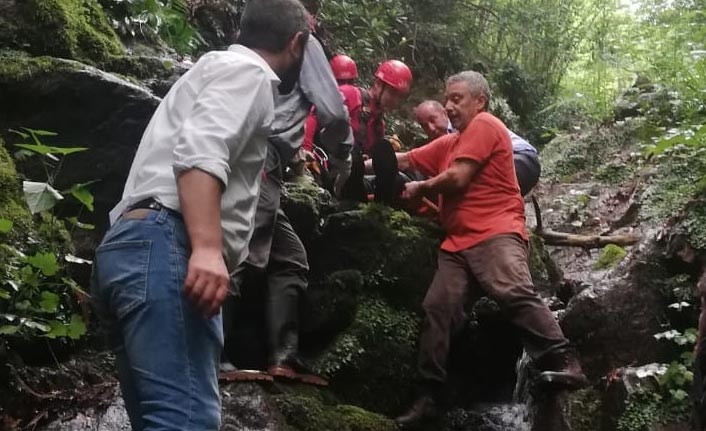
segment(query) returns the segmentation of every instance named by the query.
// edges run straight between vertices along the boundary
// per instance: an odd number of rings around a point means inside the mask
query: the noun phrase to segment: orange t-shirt
[[[498,234],[515,233],[528,240],[525,224],[524,205],[516,178],[511,140],[504,124],[491,114],[483,112],[477,115],[463,132],[445,135],[422,147],[412,150],[408,153],[411,165],[425,175],[431,177],[438,175],[449,168],[456,159],[469,159],[479,163],[480,169],[464,193],[452,196],[440,196],[440,219],[447,236],[441,246],[444,251],[455,252],[467,249]]]

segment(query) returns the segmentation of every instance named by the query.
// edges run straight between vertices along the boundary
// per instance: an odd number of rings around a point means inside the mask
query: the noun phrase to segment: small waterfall
[[[527,353],[523,352],[522,356],[518,359],[516,367],[517,379],[512,402],[505,403],[479,404],[470,409],[456,409],[448,413],[446,431],[571,431],[568,419],[568,391],[558,391],[538,390],[534,383],[537,371],[532,367],[532,362]]]

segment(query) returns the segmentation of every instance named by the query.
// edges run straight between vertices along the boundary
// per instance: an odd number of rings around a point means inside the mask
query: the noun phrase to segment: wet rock
[[[611,430],[616,428],[619,419],[625,410],[629,399],[641,392],[652,392],[659,389],[659,383],[658,378],[667,371],[667,366],[662,364],[653,363],[638,367],[627,367],[618,369],[612,374],[606,391],[603,397],[602,410],[602,425],[603,429]]]
[[[447,413],[443,420],[443,431],[530,431],[528,412],[525,406],[520,404],[493,404],[489,405],[480,405],[468,410],[460,409],[455,409]]]
[[[129,420],[122,398],[117,395],[117,388],[116,395],[112,403],[106,408],[90,408],[79,413],[71,419],[64,420],[60,419],[52,422],[46,426],[39,429],[41,431],[73,431],[77,430],[98,431],[127,431],[131,430]]]
[[[607,374],[613,369],[632,363],[646,363],[655,361],[660,357],[661,348],[653,335],[661,331],[661,326],[665,305],[659,293],[647,283],[641,283],[641,277],[636,276],[631,278],[617,278],[585,290],[571,300],[561,322],[565,334],[578,348],[585,371],[590,378],[595,380]],[[636,268],[634,274],[639,274],[641,270]],[[645,269],[643,275],[648,276]]]
[[[221,430],[226,431],[275,431],[284,430],[282,417],[272,404],[266,391],[259,384],[235,383],[221,387],[222,405],[222,425]]]
[[[0,92],[3,102],[0,106],[0,134],[5,134],[9,144],[13,143],[7,130],[26,127],[57,132],[58,136],[50,144],[88,147],[89,151],[75,154],[67,158],[55,186],[60,189],[79,183],[99,180],[90,187],[95,197],[95,221],[99,228],[94,232],[98,238],[107,224],[107,213],[120,198],[133,157],[143,132],[160,100],[146,89],[94,68],[77,62],[46,57],[29,58],[18,55],[0,56]],[[44,178],[42,168],[31,164],[23,167],[31,178]]]

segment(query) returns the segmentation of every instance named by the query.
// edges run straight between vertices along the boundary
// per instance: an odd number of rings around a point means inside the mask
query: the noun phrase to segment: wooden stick
[[[533,195],[531,199],[534,207],[537,223],[534,233],[543,239],[546,245],[579,247],[588,249],[593,248],[601,248],[609,244],[621,246],[628,246],[636,244],[641,240],[641,236],[632,234],[603,236],[605,235],[583,235],[558,232],[543,227],[540,209],[536,197]]]

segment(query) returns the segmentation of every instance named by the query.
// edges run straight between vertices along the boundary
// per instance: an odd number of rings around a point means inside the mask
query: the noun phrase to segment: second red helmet
[[[358,75],[357,67],[355,61],[350,57],[346,55],[337,55],[333,57],[330,63],[334,76],[338,80],[349,80],[356,79]]]

